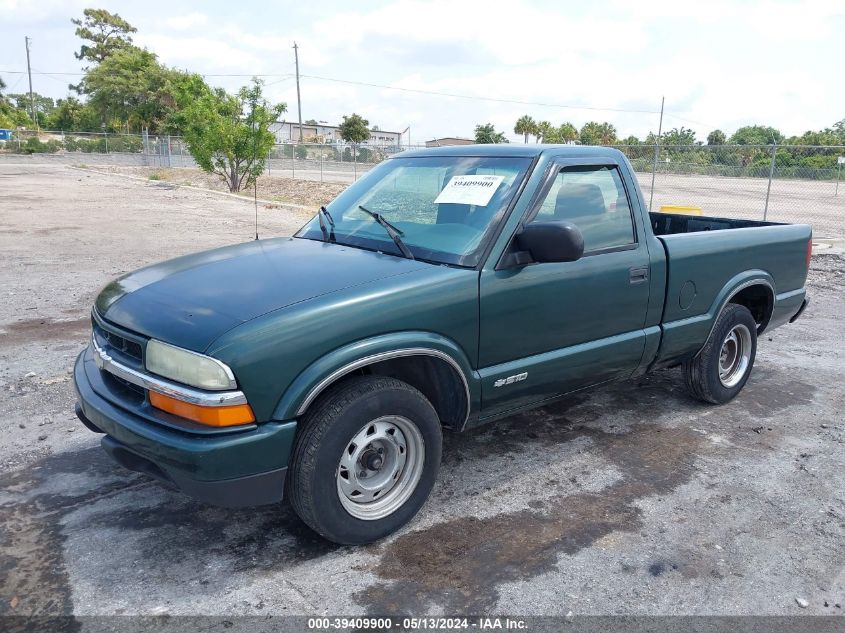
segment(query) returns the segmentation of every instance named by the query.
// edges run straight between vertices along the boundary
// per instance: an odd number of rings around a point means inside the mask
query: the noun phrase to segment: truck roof
[[[602,156],[610,156],[617,157],[621,154],[616,148],[607,147],[559,144],[506,144],[480,144],[438,147],[404,151],[394,156],[401,157],[449,156],[463,156],[467,157],[482,156],[515,157],[535,157],[547,152],[558,154],[589,157]]]

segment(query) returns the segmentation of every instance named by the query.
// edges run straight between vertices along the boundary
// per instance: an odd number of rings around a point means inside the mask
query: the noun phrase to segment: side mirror
[[[534,261],[539,263],[566,262],[576,261],[582,257],[584,250],[584,240],[581,231],[574,225],[565,221],[558,221],[533,222],[525,225],[516,238],[517,245],[522,250],[529,252]]]

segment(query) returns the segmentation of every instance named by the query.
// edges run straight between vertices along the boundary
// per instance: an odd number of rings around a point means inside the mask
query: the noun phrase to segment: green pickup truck
[[[477,145],[404,152],[378,165],[323,209],[293,237],[258,240],[174,259],[129,273],[104,287],[92,311],[93,340],[74,365],[78,417],[91,430],[103,434],[102,446],[120,465],[149,475],[205,502],[240,507],[288,500],[305,523],[329,540],[346,544],[370,543],[395,531],[417,514],[432,490],[440,464],[443,428],[457,432],[550,402],[576,390],[679,365],[691,396],[716,404],[728,402],[744,387],[753,366],[759,333],[798,319],[807,304],[804,287],[811,255],[811,226],[649,213],[631,166],[618,150],[597,147]]]

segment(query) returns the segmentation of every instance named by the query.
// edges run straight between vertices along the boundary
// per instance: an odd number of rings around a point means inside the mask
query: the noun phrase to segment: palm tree
[[[527,143],[529,134],[536,134],[537,125],[533,119],[533,118],[528,115],[524,115],[517,120],[514,129],[514,133],[524,135],[524,142]]]
[[[552,124],[548,121],[541,121],[537,123],[535,129],[536,139],[536,143],[545,142],[550,135],[553,130]]]
[[[579,136],[577,128],[571,122],[567,122],[560,125],[557,131],[558,142],[565,143],[577,140]]]
[[[617,143],[617,131],[614,125],[607,122],[601,123],[598,129],[601,145],[611,145]]]

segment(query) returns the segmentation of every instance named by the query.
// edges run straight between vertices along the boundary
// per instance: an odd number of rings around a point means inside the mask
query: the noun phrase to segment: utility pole
[[[665,99],[665,95],[661,100],[661,107],[659,125],[658,133],[656,141],[653,165],[653,169],[651,187],[649,205],[649,211],[651,213],[654,194],[654,189],[656,172],[659,156],[660,138],[662,134],[662,126],[664,109]]]
[[[25,40],[27,64],[27,68],[29,83],[29,95],[32,118],[36,125],[36,129],[38,129],[38,122],[35,110],[32,86],[32,82],[30,62],[30,38],[25,35]]]
[[[767,221],[767,215],[769,203],[771,187],[776,163],[777,143],[778,142],[774,141],[772,147],[769,175],[764,208],[763,221]]]
[[[301,144],[304,140],[303,133],[301,111],[300,86],[298,56],[298,47],[295,41],[293,47],[295,54],[296,78],[297,101],[299,133],[299,141]]]

